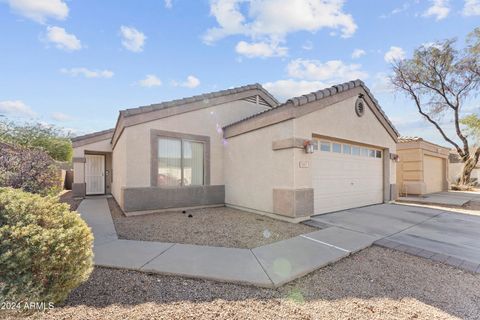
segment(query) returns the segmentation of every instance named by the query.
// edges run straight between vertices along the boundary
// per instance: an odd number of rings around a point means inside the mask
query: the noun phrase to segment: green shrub
[[[75,288],[88,278],[92,270],[92,262],[93,254],[92,250],[93,236],[89,228],[76,212],[71,212],[67,204],[60,203],[56,197],[49,196],[45,197],[28,193],[18,189],[6,188],[0,188],[0,300],[19,302],[52,302],[57,303],[65,300],[71,290]]]

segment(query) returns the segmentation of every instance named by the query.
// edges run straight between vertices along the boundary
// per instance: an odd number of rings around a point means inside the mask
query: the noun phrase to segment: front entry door
[[[105,194],[105,155],[86,155],[85,171],[86,193],[88,195],[92,195]]]

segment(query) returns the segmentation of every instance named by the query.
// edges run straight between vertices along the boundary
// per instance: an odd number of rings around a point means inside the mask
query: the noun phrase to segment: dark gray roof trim
[[[246,121],[253,118],[266,113],[271,112],[276,109],[289,105],[292,105],[296,107],[304,105],[311,102],[318,101],[324,98],[352,89],[359,87],[363,88],[370,98],[374,103],[381,114],[398,137],[400,134],[396,129],[393,124],[388,118],[373,95],[365,84],[361,80],[357,79],[358,80],[351,81],[341,84],[332,86],[332,87],[289,99],[284,103],[273,109],[270,109],[246,118],[228,125],[224,127],[224,129]]]
[[[107,136],[105,139],[109,138],[108,137],[107,134],[113,135],[114,129],[115,128],[111,128],[111,129],[100,131],[99,131],[84,135],[71,138],[71,142],[75,142],[83,140],[93,138],[100,136],[106,135]]]
[[[261,84],[256,83],[256,84],[247,85],[235,88],[218,91],[175,100],[135,108],[127,109],[120,111],[122,116],[127,117],[135,115],[142,113],[154,111],[161,109],[187,104],[228,95],[256,89],[262,91],[266,95],[268,102],[271,107],[275,107],[279,104],[278,100],[260,85]]]

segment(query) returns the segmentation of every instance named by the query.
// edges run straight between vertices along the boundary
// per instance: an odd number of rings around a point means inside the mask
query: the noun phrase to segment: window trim
[[[151,161],[150,184],[152,187],[169,188],[184,188],[204,186],[210,185],[210,137],[201,135],[190,134],[168,131],[153,129],[150,130],[151,140]],[[158,170],[158,138],[167,138],[181,140],[181,166],[182,186],[158,186],[157,182]],[[187,186],[183,185],[183,142],[184,140],[195,142],[204,143],[204,157],[203,161],[204,171],[204,185],[189,185]]]

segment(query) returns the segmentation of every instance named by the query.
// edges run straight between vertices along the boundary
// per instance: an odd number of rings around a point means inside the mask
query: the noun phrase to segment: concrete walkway
[[[383,236],[371,235],[343,228],[331,227],[285,240],[252,249],[228,248],[157,242],[126,240],[118,239],[110,213],[106,199],[102,198],[83,200],[77,210],[91,227],[95,238],[94,247],[95,265],[100,266],[129,269],[141,271],[248,284],[271,288],[279,286],[336,261],[367,247]]]
[[[324,226],[334,226],[366,234],[375,237],[380,237],[375,244],[433,260],[443,262],[462,269],[473,272],[480,272],[480,216],[477,216],[415,206],[385,204],[347,210],[313,217],[309,224],[320,224]]]
[[[467,203],[471,201],[480,201],[480,193],[476,192],[447,191],[443,192],[433,193],[421,196],[413,196],[399,197],[396,202],[401,202],[414,203],[436,205],[444,206],[461,207]]]

